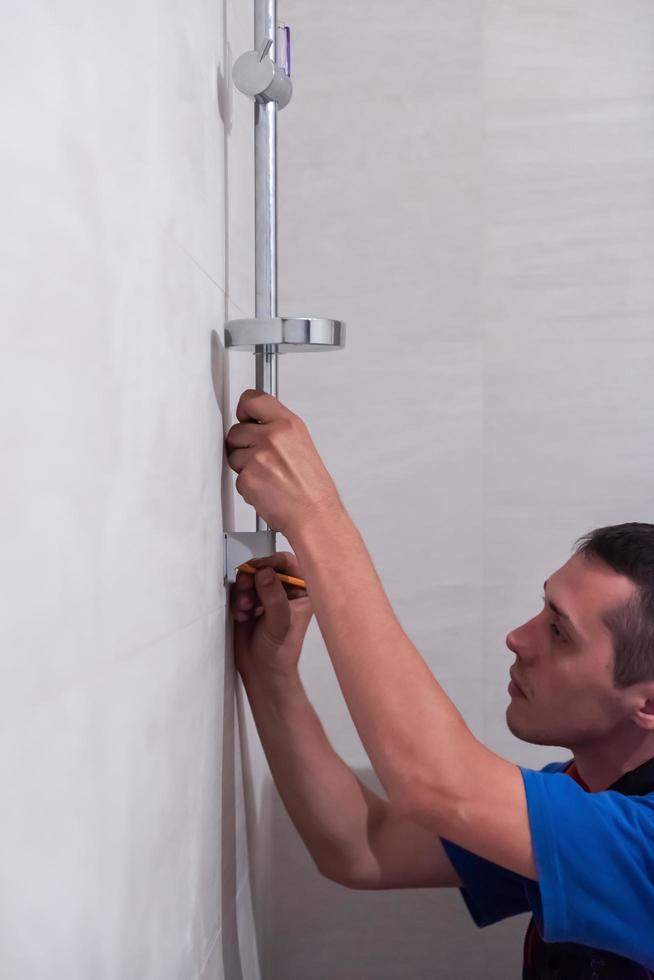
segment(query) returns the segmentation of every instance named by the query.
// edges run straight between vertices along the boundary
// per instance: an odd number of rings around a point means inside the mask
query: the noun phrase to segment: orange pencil
[[[306,589],[306,582],[302,579],[286,575],[276,571],[274,572],[281,581],[291,585]],[[240,570],[246,572],[254,574],[258,569],[248,563],[244,563],[236,567],[236,570]]]

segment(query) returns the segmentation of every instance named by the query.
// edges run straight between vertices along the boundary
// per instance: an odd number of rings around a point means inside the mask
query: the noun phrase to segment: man
[[[237,472],[236,489],[274,529],[281,531],[295,550],[252,562],[304,577],[307,590],[285,589],[275,576],[239,574],[230,602],[235,624],[235,655],[276,785],[293,822],[323,875],[354,889],[458,886],[479,926],[531,909],[533,917],[525,942],[524,978],[624,980],[654,976],[654,959],[654,525],[626,524],[590,532],[572,557],[546,580],[543,611],[506,637],[514,655],[507,722],[512,732],[526,741],[569,747],[574,759],[536,771],[518,767],[490,751],[475,738],[396,619],[363,542],[301,420],[271,395],[249,390],[242,394],[227,440],[230,467]],[[389,799],[383,800],[364,786],[332,749],[301,686],[297,668],[303,637],[314,612],[358,734]]]

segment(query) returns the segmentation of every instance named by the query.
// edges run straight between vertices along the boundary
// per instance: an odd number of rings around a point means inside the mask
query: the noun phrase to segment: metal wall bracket
[[[249,532],[224,532],[224,581],[228,583],[234,583],[236,579],[236,567],[252,558],[266,557],[275,553],[276,549],[276,530],[264,530]]]
[[[290,30],[282,28],[286,33],[281,36],[286,38],[285,66],[281,66],[267,56],[273,44],[272,37],[265,38],[258,50],[250,50],[239,57],[232,67],[232,76],[235,86],[244,94],[261,104],[275,102],[278,109],[283,109],[289,102],[292,96],[292,84],[290,78]],[[278,27],[277,34],[281,31]]]

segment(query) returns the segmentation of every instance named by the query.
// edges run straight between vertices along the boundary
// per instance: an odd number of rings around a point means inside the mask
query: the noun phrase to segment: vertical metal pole
[[[277,194],[276,154],[277,148],[277,103],[272,101],[264,104],[255,102],[254,162],[255,166],[255,317],[272,318],[277,316]],[[255,388],[278,397],[278,356],[273,345],[256,345],[255,352]],[[254,45],[258,51],[266,37],[273,40],[268,56],[275,62],[276,53],[277,0],[255,0]],[[257,513],[256,518],[256,530],[268,530],[267,525]]]

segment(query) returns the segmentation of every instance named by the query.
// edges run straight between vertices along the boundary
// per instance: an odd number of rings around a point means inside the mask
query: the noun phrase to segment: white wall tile
[[[7,976],[131,977],[174,978],[192,975],[219,927],[220,897],[213,884],[221,863],[218,848],[221,803],[219,762],[223,613],[217,614],[170,635],[104,674],[73,685],[4,728],[1,760],[3,784],[14,787],[2,810],[3,840],[12,842],[3,859],[3,880],[12,897],[4,907],[1,935],[2,959]]]
[[[251,280],[251,186],[241,175],[252,171],[251,103],[226,106],[231,48],[251,45],[252,9],[203,1],[189,10],[145,0],[86,8],[71,3],[10,5],[2,39],[2,84],[0,288],[6,320],[2,363],[3,467],[3,595],[0,771],[12,791],[0,816],[2,842],[0,951],[3,979],[69,977],[237,980],[225,950],[239,931],[243,935],[244,977],[257,979],[256,943],[247,888],[248,860],[238,727],[223,574],[223,527],[233,526],[233,487],[225,478],[223,438],[229,423],[230,366],[223,347],[223,321],[237,310],[229,295],[232,284],[245,309]]]
[[[5,406],[21,424],[16,430],[15,463],[2,490],[12,522],[5,539],[16,555],[5,593],[12,596],[13,628],[8,638],[19,656],[18,665],[25,687],[17,686],[16,663],[9,664],[14,681],[7,711],[22,711],[24,697],[47,696],[48,690],[99,669],[217,607],[216,543],[210,533],[219,522],[219,472],[205,461],[221,449],[220,420],[210,382],[210,333],[219,320],[222,294],[168,238],[159,243],[146,239],[138,252],[140,271],[124,289],[121,302],[103,329],[90,318],[73,338],[68,323],[78,323],[71,308],[45,337],[17,330],[12,368],[4,387]],[[46,313],[43,296],[32,291],[34,302],[26,305],[23,322],[37,323]],[[44,634],[55,638],[58,655],[43,665],[39,656]],[[80,282],[78,297],[92,307],[94,282]],[[61,608],[69,610],[62,624]]]

